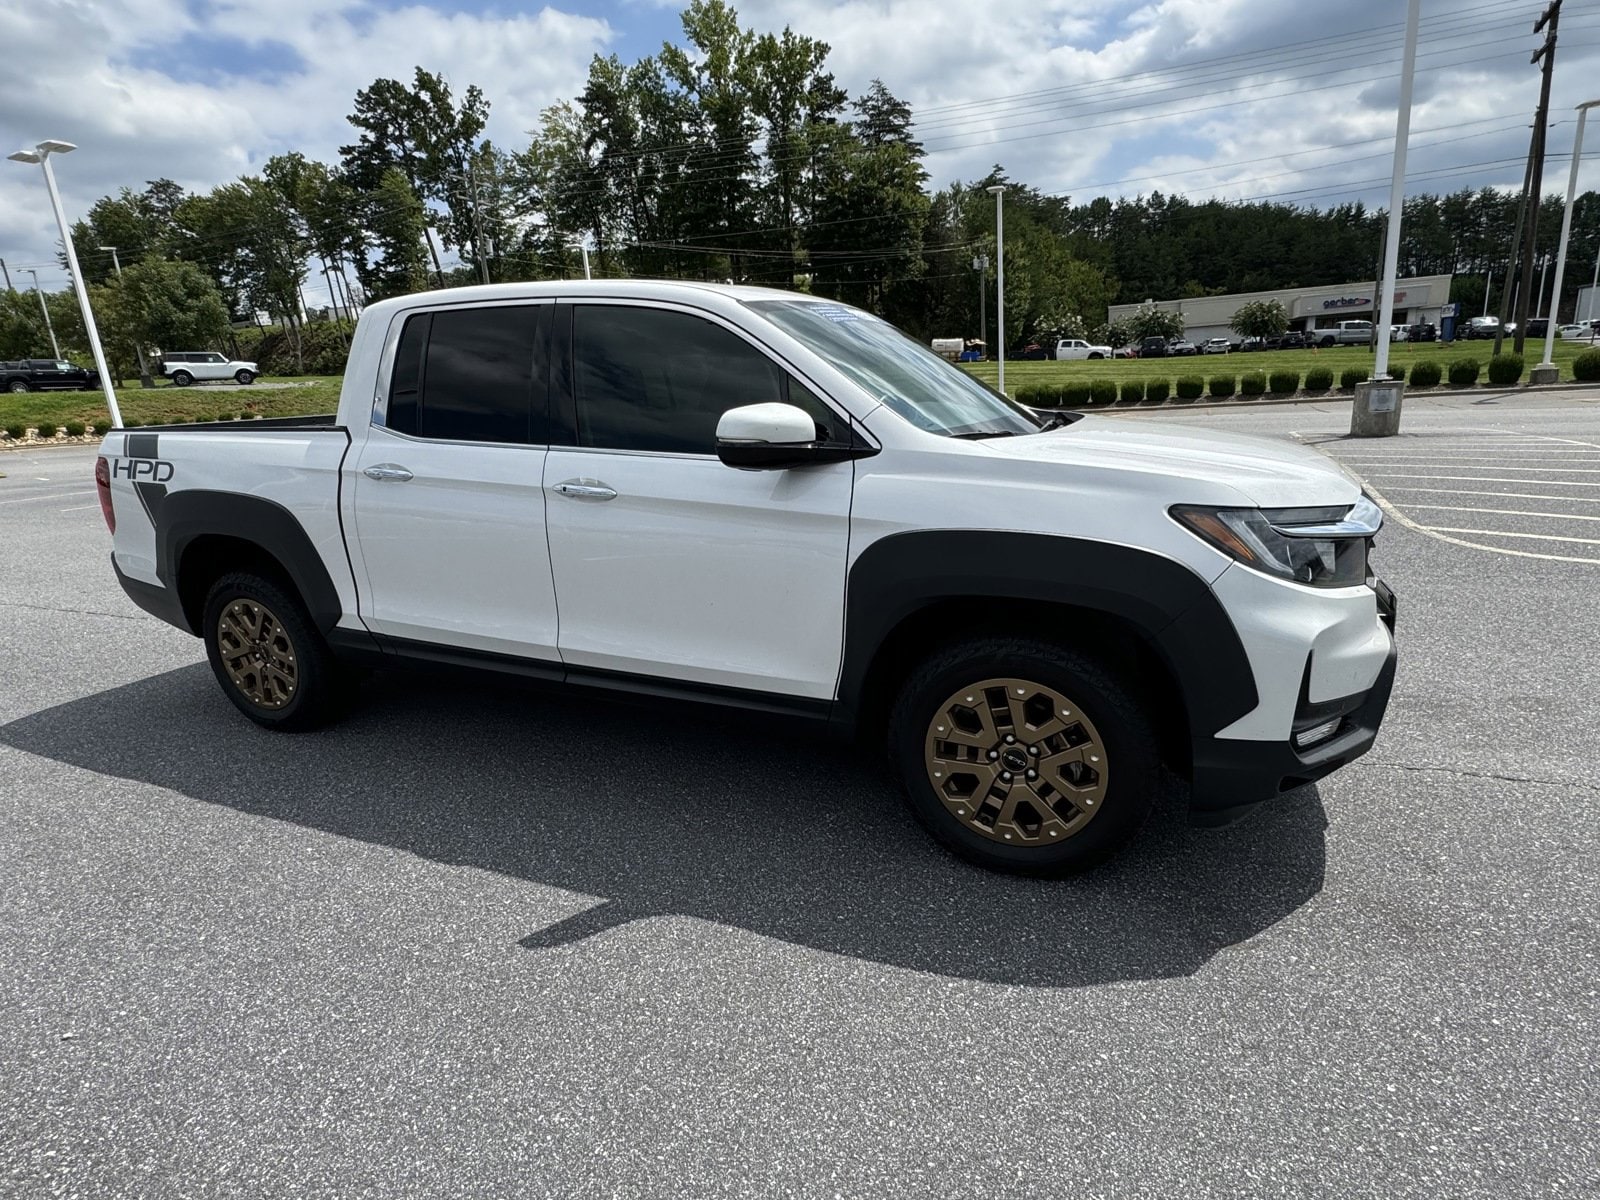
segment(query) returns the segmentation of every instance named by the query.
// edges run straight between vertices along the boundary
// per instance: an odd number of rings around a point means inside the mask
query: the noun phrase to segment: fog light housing
[[[1342,716],[1337,716],[1305,729],[1294,732],[1293,738],[1296,748],[1303,749],[1328,739],[1336,733],[1342,721]]]

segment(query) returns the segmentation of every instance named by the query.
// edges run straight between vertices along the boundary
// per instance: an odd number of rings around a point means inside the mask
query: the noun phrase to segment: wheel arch
[[[190,633],[199,633],[206,593],[216,579],[232,570],[257,570],[293,588],[305,605],[319,631],[327,635],[343,615],[338,593],[323,561],[297,519],[283,506],[260,497],[196,489],[169,494],[162,499],[156,521],[157,573],[163,584],[177,593]]]
[[[972,634],[1011,633],[1064,642],[1109,661],[1141,692],[1164,734],[1163,751],[1175,769],[1186,769],[1196,739],[1207,738],[1258,705],[1254,676],[1237,631],[1209,586],[1186,566],[1148,551],[1057,535],[971,531],[927,531],[890,536],[867,548],[850,568],[837,720],[872,735],[881,729],[900,684],[930,647]]]

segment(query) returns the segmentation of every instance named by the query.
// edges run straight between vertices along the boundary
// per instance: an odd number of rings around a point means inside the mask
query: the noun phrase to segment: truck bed
[[[163,432],[227,431],[233,433],[246,433],[259,430],[287,431],[343,429],[337,422],[337,413],[326,413],[285,417],[242,420],[163,424],[148,425],[139,427],[140,431]]]

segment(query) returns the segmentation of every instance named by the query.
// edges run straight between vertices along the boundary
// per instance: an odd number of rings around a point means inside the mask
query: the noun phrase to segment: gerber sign
[[[1329,310],[1372,307],[1372,297],[1367,295],[1330,298],[1322,301],[1322,309]],[[1403,291],[1397,291],[1394,296],[1394,302],[1397,306],[1404,301],[1407,293]]]

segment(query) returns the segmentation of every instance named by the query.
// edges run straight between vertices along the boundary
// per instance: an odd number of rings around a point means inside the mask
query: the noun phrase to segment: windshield
[[[813,301],[772,300],[748,302],[748,306],[811,349],[904,419],[924,431],[949,436],[1030,434],[1039,431],[1042,424],[1017,405],[875,316],[845,305]]]

